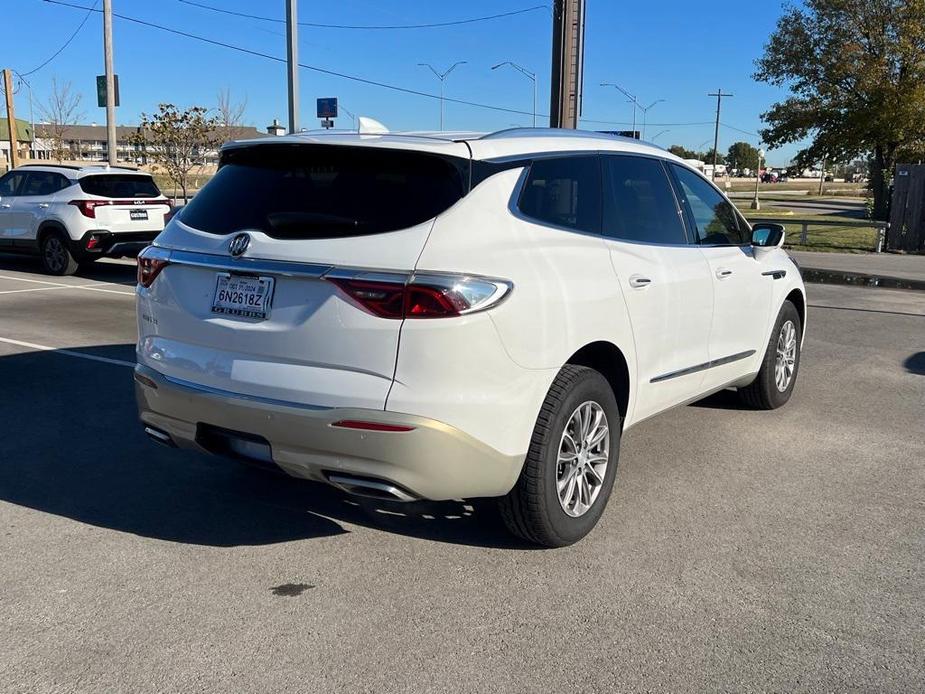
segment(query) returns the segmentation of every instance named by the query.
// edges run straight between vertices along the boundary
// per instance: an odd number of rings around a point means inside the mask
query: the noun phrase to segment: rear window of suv
[[[143,175],[119,174],[101,174],[97,175],[85,176],[79,179],[79,184],[82,190],[88,194],[118,199],[133,198],[148,198],[159,197],[161,193],[152,177]]]
[[[242,230],[258,230],[278,239],[313,239],[369,235],[403,229],[431,220],[466,194],[469,160],[411,151],[329,145],[301,145],[261,145],[224,151],[219,171],[181,212],[183,223],[204,232],[223,235]]]

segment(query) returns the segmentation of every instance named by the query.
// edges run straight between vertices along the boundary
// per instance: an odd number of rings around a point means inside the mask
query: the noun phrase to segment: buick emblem
[[[228,246],[230,254],[235,257],[241,256],[248,248],[250,241],[250,236],[246,233],[240,233],[232,238]]]

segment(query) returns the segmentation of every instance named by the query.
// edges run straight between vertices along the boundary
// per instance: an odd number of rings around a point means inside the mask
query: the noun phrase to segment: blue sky
[[[720,150],[740,139],[757,144],[761,113],[785,93],[752,80],[755,58],[760,54],[783,8],[778,0],[738,0],[621,2],[617,0],[588,0],[583,124],[587,129],[630,129],[633,108],[616,89],[599,87],[601,81],[617,82],[644,104],[666,99],[649,110],[647,136],[663,146],[676,143],[700,150],[712,146],[715,100],[706,95],[720,88],[735,95],[723,102]],[[434,94],[439,93],[439,81],[419,62],[428,62],[441,69],[465,59],[446,82],[446,96],[531,112],[532,88],[529,80],[512,70],[490,71],[493,64],[510,60],[538,73],[538,111],[548,113],[551,27],[548,7],[506,18],[448,28],[382,31],[300,28],[300,62]],[[118,124],[137,124],[140,112],[153,112],[159,102],[214,106],[219,88],[230,88],[235,98],[247,97],[247,122],[262,128],[275,117],[287,121],[285,65],[115,19],[115,64],[122,88]],[[347,0],[320,2],[302,0],[300,21],[345,24],[398,24],[446,21],[513,11],[541,4],[544,0],[471,0],[465,3],[416,0]],[[301,69],[301,126],[315,128],[315,97],[337,96],[350,111],[377,118],[393,130],[438,128],[439,102]],[[215,13],[178,0],[112,0],[116,12],[279,57],[285,57],[284,25]],[[23,73],[34,69],[60,47],[87,13],[37,0],[4,0],[4,50],[0,64]],[[72,43],[54,61],[28,77],[37,102],[48,97],[52,77],[69,82],[82,94],[86,122],[105,122],[105,113],[95,105],[94,76],[102,73],[102,18],[94,13]],[[447,129],[491,130],[530,124],[532,117],[447,103]],[[285,0],[197,0],[229,10],[283,18]],[[792,145],[769,155],[770,164],[784,165],[798,148]],[[18,117],[29,117],[25,91],[18,99]],[[89,8],[94,0],[66,0]],[[349,118],[340,118],[338,126],[350,126]]]

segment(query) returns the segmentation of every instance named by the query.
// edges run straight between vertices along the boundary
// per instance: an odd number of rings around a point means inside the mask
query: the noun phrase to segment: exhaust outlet
[[[145,426],[143,431],[147,434],[149,438],[158,443],[170,447],[176,447],[176,445],[167,433],[149,426]]]
[[[330,474],[326,477],[331,484],[348,493],[353,495],[391,501],[404,502],[418,501],[418,498],[401,488],[387,481],[355,477],[339,474]]]

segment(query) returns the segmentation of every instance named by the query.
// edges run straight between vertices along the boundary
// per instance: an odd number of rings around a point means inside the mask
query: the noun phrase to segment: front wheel
[[[609,383],[599,372],[587,367],[567,365],[557,375],[540,412],[525,463],[515,487],[498,504],[507,527],[515,534],[529,541],[549,547],[560,547],[575,543],[586,535],[600,519],[613,487],[619,453],[621,421],[618,405]]]
[[[61,276],[74,274],[79,266],[68,246],[67,240],[61,232],[53,231],[44,236],[41,245],[41,257],[44,270],[49,274]]]
[[[781,309],[767,345],[766,352],[756,379],[749,385],[738,390],[740,397],[745,404],[756,409],[775,409],[784,405],[791,397],[796,381],[800,364],[802,333],[802,324],[795,306],[789,301],[785,301]]]

